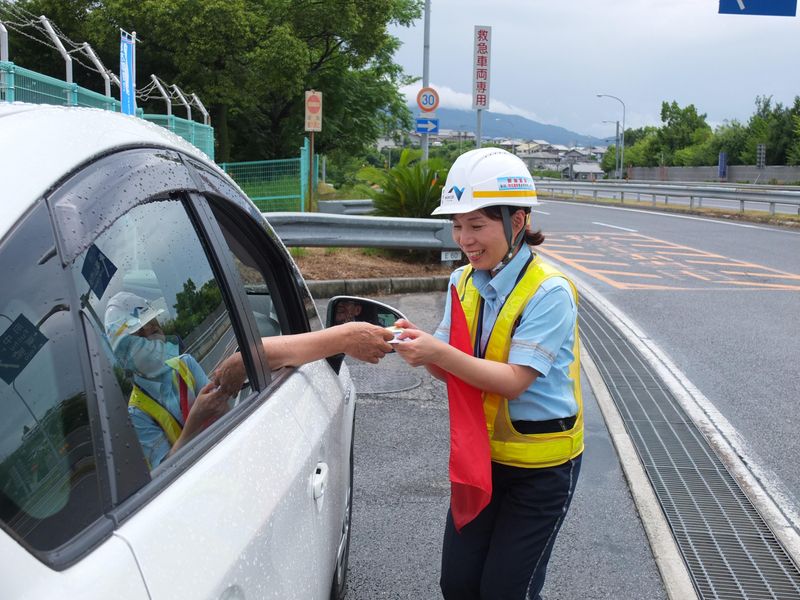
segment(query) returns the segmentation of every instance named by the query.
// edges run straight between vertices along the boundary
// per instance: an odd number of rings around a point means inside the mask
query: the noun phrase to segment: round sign
[[[307,99],[306,105],[308,112],[312,114],[316,114],[320,112],[321,108],[321,100],[318,95],[312,94]]]
[[[438,107],[439,101],[439,96],[437,91],[431,87],[424,87],[419,92],[417,96],[417,103],[420,109],[424,112],[432,112]]]

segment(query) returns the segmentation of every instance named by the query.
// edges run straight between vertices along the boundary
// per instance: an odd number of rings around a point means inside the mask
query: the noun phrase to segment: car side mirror
[[[393,326],[398,319],[406,319],[402,312],[386,304],[370,299],[353,296],[336,296],[330,299],[327,307],[326,328],[351,321],[359,321],[368,322],[374,325],[385,327]],[[327,359],[332,368],[338,373],[345,354],[338,354]]]
[[[361,321],[384,327],[392,327],[397,320],[406,318],[403,313],[391,306],[371,299],[353,296],[335,296],[328,302],[326,323],[327,327],[353,321]]]

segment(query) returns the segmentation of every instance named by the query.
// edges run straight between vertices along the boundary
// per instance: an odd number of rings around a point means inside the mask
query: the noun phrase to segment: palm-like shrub
[[[447,177],[447,169],[442,161],[435,159],[421,161],[421,151],[406,149],[401,153],[399,163],[388,169],[369,167],[362,168],[356,176],[361,183],[359,189],[373,200],[376,215],[383,216],[421,218],[430,217],[433,210],[438,206],[442,189]]]

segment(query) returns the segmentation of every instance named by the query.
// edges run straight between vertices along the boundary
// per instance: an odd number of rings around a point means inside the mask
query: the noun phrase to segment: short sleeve
[[[571,345],[574,338],[574,329],[577,316],[577,311],[569,285],[563,278],[553,278],[545,281],[526,307],[512,339],[508,363],[532,367],[542,375],[546,376],[564,345]]]
[[[446,293],[446,298],[443,316],[439,325],[433,335],[438,339],[449,344],[450,336],[451,312],[451,294],[450,290],[451,286],[456,286],[461,276],[463,268],[455,270],[451,275]]]

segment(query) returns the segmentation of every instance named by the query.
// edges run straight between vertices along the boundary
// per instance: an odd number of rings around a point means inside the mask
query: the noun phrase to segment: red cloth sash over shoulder
[[[470,522],[488,505],[492,493],[491,454],[483,407],[481,391],[448,372],[446,379],[449,404],[450,426],[450,456],[449,467],[451,486],[451,511],[457,531]],[[472,356],[472,346],[468,324],[455,286],[451,285],[451,314],[450,345]]]

